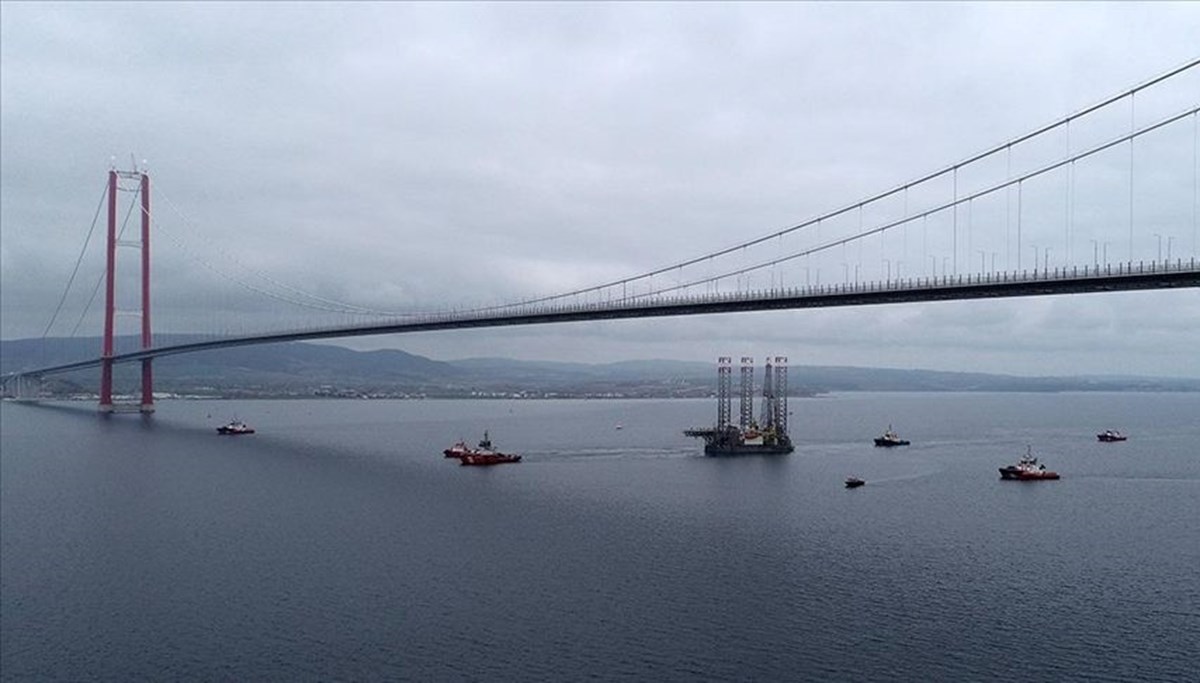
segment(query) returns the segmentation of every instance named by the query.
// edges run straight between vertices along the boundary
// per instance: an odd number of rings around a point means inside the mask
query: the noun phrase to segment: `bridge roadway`
[[[374,324],[328,327],[194,342],[114,355],[113,364],[129,363],[146,359],[240,346],[297,341],[472,328],[529,325],[599,320],[697,315],[757,311],[1087,293],[1200,287],[1200,262],[1193,258],[1187,261],[1120,264],[1055,270],[1051,272],[991,273],[935,278],[914,278],[897,281],[842,284],[681,297],[631,299],[589,304],[551,305],[431,314],[402,321],[391,321]],[[103,357],[78,362],[8,374],[2,379],[32,378],[101,366]]]

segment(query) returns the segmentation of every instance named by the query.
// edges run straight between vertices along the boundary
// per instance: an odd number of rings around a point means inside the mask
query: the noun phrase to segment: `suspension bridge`
[[[106,206],[105,268],[71,334],[77,333],[100,289],[105,292],[100,355],[9,372],[3,378],[6,395],[35,396],[44,377],[100,368],[99,409],[153,411],[153,359],[235,346],[441,330],[828,307],[1200,287],[1200,58],[1019,136],[878,193],[767,234],[647,271],[569,291],[493,304],[381,310],[312,293],[240,264],[234,256],[215,264],[212,249],[190,247],[185,241],[191,221],[168,199],[168,216],[152,208],[150,176],[143,170],[110,170],[96,218]],[[304,313],[272,328],[248,329],[243,321],[235,334],[172,328],[170,334],[191,334],[187,342],[156,345],[151,323],[151,234],[163,234],[242,298],[254,296]],[[137,310],[118,311],[118,247],[135,248],[140,254]],[[113,368],[130,362],[140,364],[140,402],[127,404],[114,400]],[[121,314],[140,319],[137,348],[118,349],[116,323]],[[94,222],[44,338],[51,331],[72,288],[96,223]],[[125,229],[136,214],[141,239],[124,240]],[[119,226],[123,194],[133,196]]]

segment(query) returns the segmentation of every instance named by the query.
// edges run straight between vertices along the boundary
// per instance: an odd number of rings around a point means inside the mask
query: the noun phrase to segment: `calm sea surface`
[[[1200,670],[1200,394],[847,394],[791,401],[795,454],[773,457],[707,459],[681,429],[712,424],[716,407],[709,401],[349,401],[162,402],[155,417],[99,417],[88,404],[31,405],[4,403],[0,410],[0,675],[5,680],[530,680],[1195,681]],[[460,437],[476,441],[486,427],[499,447],[525,454],[523,464],[464,468],[439,452]],[[1064,478],[1057,482],[1000,482],[997,469],[1022,455],[1027,444]],[[218,437],[214,428],[237,415],[260,430],[251,437]],[[890,422],[913,446],[888,451],[870,445]],[[1093,435],[1108,427],[1130,433],[1126,443],[1099,444]],[[843,489],[848,474],[868,480],[863,489]]]

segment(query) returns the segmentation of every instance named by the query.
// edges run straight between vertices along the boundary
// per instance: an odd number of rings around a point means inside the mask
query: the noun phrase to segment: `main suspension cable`
[[[87,303],[81,313],[69,336],[70,337],[75,337],[77,332],[94,302],[106,275],[105,271],[101,273]],[[123,221],[115,240],[119,241],[123,236],[134,208],[138,203],[138,199],[140,195],[140,186],[134,192],[134,197]]]
[[[1045,134],[1078,119],[1086,116],[1200,65],[1199,57],[1164,73],[1041,127],[975,154],[948,166],[864,199],[825,213],[767,235],[733,245],[716,251],[639,274],[588,287],[553,295],[528,299],[512,304],[512,307],[546,302],[589,293],[650,278],[654,276],[700,263],[778,238],[815,225],[884,199],[952,172]]]
[[[636,300],[744,274],[844,245],[929,216],[951,209],[959,204],[974,201],[1014,185],[1020,185],[1029,180],[1137,138],[1190,116],[1200,114],[1200,105],[1078,153],[1041,167],[1014,178],[1009,179],[955,200],[897,220],[891,221],[862,232],[807,249],[756,264],[680,284],[630,296],[628,300]]]
[[[63,293],[52,315],[50,320],[40,338],[45,339],[53,326],[64,304],[79,270],[88,247],[100,214],[104,204],[104,200],[107,193],[107,183],[105,183],[97,208],[78,257]]]

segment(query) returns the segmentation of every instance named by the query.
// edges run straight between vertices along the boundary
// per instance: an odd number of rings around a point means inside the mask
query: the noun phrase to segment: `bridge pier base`
[[[103,413],[110,413],[114,412],[112,393],[112,386],[113,364],[111,358],[104,358],[101,367],[101,380],[98,410]]]
[[[141,386],[142,396],[140,408],[140,412],[146,414],[153,413],[155,409],[153,398],[152,367],[152,359],[146,359],[142,361],[142,369]]]

